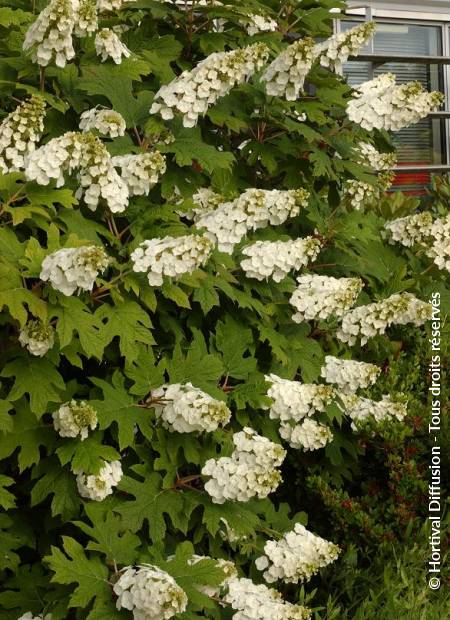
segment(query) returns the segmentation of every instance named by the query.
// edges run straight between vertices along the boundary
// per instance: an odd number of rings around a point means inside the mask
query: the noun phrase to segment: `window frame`
[[[380,7],[372,4],[366,4],[353,0],[354,5],[349,5],[342,14],[345,15],[365,17],[366,20],[380,17],[388,19],[395,18],[420,21],[420,23],[427,22],[450,22],[450,0],[444,12],[444,7],[440,8],[436,7],[430,11],[416,10],[407,8],[399,2],[397,8],[392,8]]]

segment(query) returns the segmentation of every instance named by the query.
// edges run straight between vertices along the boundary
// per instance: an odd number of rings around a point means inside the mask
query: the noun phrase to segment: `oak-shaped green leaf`
[[[37,505],[44,501],[49,495],[53,495],[51,503],[51,512],[53,516],[61,515],[63,520],[67,520],[73,517],[78,511],[81,500],[76,485],[75,475],[67,468],[63,468],[55,457],[50,457],[39,464],[34,473],[38,476],[41,476],[34,486],[31,493],[31,506]]]
[[[233,153],[220,151],[213,146],[203,141],[199,128],[188,129],[181,128],[176,132],[175,141],[167,145],[161,146],[160,151],[167,153],[173,153],[175,158],[176,163],[180,166],[190,166],[194,162],[211,174],[218,169],[229,169],[235,161]]]
[[[122,609],[123,610],[118,610],[113,600],[107,600],[103,598],[99,598],[95,600],[95,601],[88,615],[86,620],[124,620],[126,617],[126,611]]]
[[[15,481],[8,476],[2,475],[0,473],[0,505],[3,509],[7,510],[15,506],[15,497],[13,493],[7,490],[7,488],[13,485]]]
[[[225,320],[218,323],[216,328],[215,343],[217,349],[221,352],[225,373],[237,379],[243,379],[247,378],[249,374],[256,370],[256,359],[250,353],[254,342],[252,330],[239,323],[228,315]]]
[[[125,375],[134,382],[129,391],[132,394],[143,397],[149,395],[151,390],[159,387],[165,383],[164,372],[165,364],[163,359],[157,364],[152,350],[141,347],[138,357],[131,362],[127,361],[125,367]]]
[[[243,309],[247,308],[253,310],[260,316],[265,316],[270,314],[268,307],[264,305],[261,301],[254,296],[249,288],[244,286],[248,290],[241,290],[236,286],[234,286],[224,279],[219,277],[216,283],[216,287],[222,291],[227,297],[234,301],[237,308]]]
[[[303,525],[307,525],[308,521],[308,515],[304,512],[299,512],[292,515],[292,510],[289,504],[284,502],[276,506],[272,502],[270,498],[266,498],[262,500],[256,499],[249,500],[248,508],[260,515],[263,516],[265,524],[269,526],[276,531],[280,533],[287,531],[293,530],[295,523],[299,522]]]
[[[169,282],[165,282],[162,287],[161,291],[164,297],[171,300],[175,302],[177,306],[190,309],[191,308],[188,295],[184,291],[181,287],[175,284]]]
[[[28,467],[39,462],[41,457],[40,450],[41,446],[46,447],[49,452],[55,441],[55,434],[52,428],[42,423],[30,410],[28,404],[23,398],[15,407],[16,412],[12,419],[12,428],[9,432],[1,434],[0,449],[0,460],[11,456],[17,448],[19,449],[18,456],[18,465],[21,472]]]
[[[28,310],[35,316],[45,320],[47,311],[47,304],[29,289],[25,288],[19,271],[10,263],[1,261],[0,264],[0,309],[6,307],[12,317],[18,321],[23,326],[27,322],[28,316]]]
[[[152,324],[149,316],[135,301],[124,301],[120,305],[112,306],[104,304],[96,311],[95,316],[102,324],[101,335],[103,341],[106,346],[109,343],[117,336],[119,340],[119,346],[121,354],[125,357],[128,362],[135,360],[138,356],[139,352],[139,343],[150,345],[154,343],[154,341],[151,330]]]
[[[86,92],[90,95],[101,95],[108,98],[113,108],[125,118],[128,127],[138,126],[148,115],[150,100],[148,92],[141,92],[137,98],[133,90],[133,80],[141,81],[141,76],[150,72],[150,66],[146,61],[134,59],[124,59],[120,65],[109,64],[84,66],[82,70],[82,77],[76,81],[76,87]]]
[[[95,501],[85,505],[86,512],[92,524],[91,526],[82,521],[74,521],[74,524],[86,534],[91,539],[86,546],[88,550],[96,551],[105,555],[108,562],[115,562],[116,564],[125,566],[134,564],[138,556],[138,548],[141,544],[140,538],[136,535],[129,531],[128,525],[119,515],[112,512],[105,512]]]
[[[93,598],[109,600],[111,596],[111,591],[108,581],[108,569],[98,556],[88,557],[85,552],[82,545],[70,537],[63,536],[63,551],[57,547],[51,546],[51,554],[44,558],[50,569],[54,574],[51,581],[62,584],[76,584],[76,588],[71,595],[69,601],[69,607],[87,607]]]
[[[78,438],[66,440],[56,451],[62,465],[70,463],[72,470],[81,470],[88,474],[98,474],[105,461],[112,461],[120,459],[120,455],[112,446],[106,445],[101,443],[101,433],[94,433],[89,435],[86,439],[82,441]]]
[[[188,611],[200,611],[208,608],[212,608],[216,605],[210,598],[200,591],[202,587],[209,586],[218,587],[224,580],[226,576],[223,570],[218,565],[216,560],[209,558],[201,559],[193,563],[192,558],[195,554],[195,550],[191,542],[187,541],[177,545],[175,556],[168,561],[160,561],[159,566],[173,577],[179,586],[184,590],[188,597],[189,604]]]
[[[69,107],[67,103],[60,98],[54,95],[49,92],[44,92],[37,87],[30,84],[25,83],[21,82],[15,82],[7,80],[0,79],[0,84],[11,86],[20,91],[25,91],[29,95],[39,95],[52,107],[62,113],[65,113]]]
[[[140,530],[146,520],[148,524],[150,537],[154,543],[163,541],[166,531],[165,514],[169,517],[175,528],[185,534],[189,518],[189,514],[184,503],[182,495],[179,491],[170,489],[163,489],[161,476],[154,472],[149,473],[140,468],[141,481],[126,475],[119,484],[120,490],[134,497],[133,500],[123,502],[114,510],[122,515],[124,521],[132,532]]]
[[[15,511],[11,517],[4,511],[0,511],[0,570],[7,569],[11,571],[16,571],[21,563],[21,559],[19,555],[18,550],[26,547],[31,548],[35,548],[35,536],[23,513]],[[6,607],[4,600],[5,596],[5,592],[0,592],[0,603]]]
[[[220,299],[218,294],[214,287],[214,279],[209,275],[203,282],[201,286],[195,289],[193,293],[193,300],[199,303],[202,310],[206,315],[213,307],[220,305]]]
[[[332,158],[324,151],[318,149],[314,149],[310,155],[309,160],[313,165],[313,174],[315,177],[319,177],[323,176],[331,178],[335,178],[336,176],[332,166],[333,162]]]
[[[19,615],[17,608],[30,609],[34,614],[39,614],[42,609],[42,603],[45,591],[48,586],[48,578],[44,573],[43,567],[39,562],[31,565],[25,564],[17,568],[13,576],[4,581],[4,586],[3,590],[0,594],[0,605],[7,610],[16,609],[16,615]]]
[[[15,232],[10,228],[2,227],[4,228],[0,228],[0,255],[5,263],[11,268],[15,266],[18,260],[24,256],[26,246],[25,242],[20,242]],[[6,177],[0,177],[0,187],[1,185],[1,181]]]
[[[248,509],[245,504],[237,502],[227,502],[221,505],[213,503],[211,499],[205,495],[193,498],[197,504],[201,504],[203,511],[202,521],[211,535],[215,536],[219,530],[224,528],[223,518],[225,519],[230,527],[239,535],[245,536],[253,534],[255,529],[261,521],[256,512]]]
[[[182,50],[182,46],[173,35],[165,35],[151,38],[150,38],[147,44],[150,49],[143,49],[141,53],[149,65],[153,73],[159,78],[162,83],[170,82],[175,77],[175,73],[169,64],[179,57]]]
[[[235,403],[236,407],[243,410],[249,406],[255,409],[270,406],[271,400],[266,396],[268,387],[268,384],[265,382],[264,375],[258,373],[254,373],[248,377],[246,381],[235,386],[234,386],[229,395],[230,400]]]
[[[82,348],[88,357],[93,356],[101,360],[105,344],[105,340],[101,332],[103,326],[100,319],[93,314],[90,310],[79,298],[60,295],[57,306],[52,306],[49,310],[49,316],[57,318],[56,331],[60,341],[61,348],[68,346],[72,342],[74,333],[78,335]]]
[[[400,274],[406,275],[407,267],[407,263],[405,259],[397,255],[394,250],[380,241],[362,241],[355,239],[350,242],[351,248],[347,247],[346,250],[350,260],[350,270],[356,274],[364,276],[372,276],[382,283],[387,283],[394,279],[394,275],[398,277]],[[399,289],[391,292],[397,292],[401,289]]]
[[[91,378],[92,382],[103,391],[104,400],[91,400],[90,405],[97,411],[100,429],[106,429],[115,423],[118,428],[119,445],[121,450],[133,444],[135,437],[135,426],[138,425],[144,433],[151,434],[149,427],[149,412],[144,408],[137,406],[136,399],[129,395],[128,391],[125,387],[124,378],[120,373],[115,373],[112,379],[112,384],[98,378]]]
[[[167,368],[171,383],[182,383],[191,382],[197,387],[207,392],[216,397],[223,397],[223,393],[217,387],[218,382],[224,371],[223,364],[220,358],[216,355],[208,353],[204,339],[200,332],[194,330],[195,336],[188,348],[186,355],[184,355],[179,345],[176,345],[173,350],[173,355],[171,359],[167,361]]]
[[[67,208],[70,208],[79,203],[71,190],[66,188],[61,189],[53,188],[49,186],[38,185],[30,182],[27,186],[27,197],[31,204],[35,206],[45,206],[49,207],[57,205],[61,205]]]
[[[259,339],[263,342],[268,342],[273,354],[280,363],[284,365],[288,362],[289,358],[290,342],[285,336],[278,331],[260,323],[257,327],[259,334]]]
[[[14,378],[14,383],[8,395],[8,399],[13,402],[19,399],[26,394],[29,394],[31,412],[32,411],[39,416],[46,412],[48,403],[51,402],[59,402],[61,395],[65,388],[64,380],[54,365],[47,359],[28,356],[21,356],[7,363],[3,369],[0,376],[7,378]]]
[[[0,10],[0,26],[9,28],[10,26],[24,24],[22,23],[27,23],[33,20],[33,15],[20,9],[12,9],[8,7],[2,7]]]
[[[57,217],[58,219],[70,233],[74,234],[80,239],[88,240],[97,245],[103,244],[103,238],[112,241],[114,237],[104,225],[91,219],[86,219],[78,209],[66,209],[59,212]]]

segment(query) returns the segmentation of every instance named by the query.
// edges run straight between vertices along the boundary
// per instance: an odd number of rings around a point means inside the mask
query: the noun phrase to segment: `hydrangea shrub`
[[[250,1],[60,0],[31,3],[8,0],[0,7],[2,110],[0,129],[1,361],[0,449],[1,567],[5,587],[0,596],[1,618],[66,618],[160,620],[173,617],[295,620],[320,617],[301,585],[339,568],[340,547],[308,526],[309,508],[289,493],[300,459],[333,478],[350,475],[346,460],[356,459],[359,429],[401,423],[408,414],[405,395],[371,393],[404,328],[421,330],[432,314],[431,293],[444,296],[449,260],[449,216],[439,211],[417,215],[417,202],[388,197],[395,160],[388,133],[422,119],[442,102],[440,94],[423,92],[417,84],[397,85],[390,74],[352,90],[337,71],[368,42],[376,27],[370,22],[341,35],[332,35],[335,0]]]

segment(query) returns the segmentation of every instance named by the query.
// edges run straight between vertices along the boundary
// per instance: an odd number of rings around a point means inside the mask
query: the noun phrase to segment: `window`
[[[395,54],[405,56],[441,56],[443,52],[442,25],[427,25],[401,20],[377,21],[377,31],[372,42],[362,53]],[[445,133],[445,120],[427,118],[393,135],[393,140],[397,150],[399,165],[408,165],[427,166],[447,163]],[[399,83],[417,80],[428,90],[437,90],[444,91],[443,74],[442,66],[435,64],[388,62],[381,64],[374,64],[370,62],[351,61],[345,65],[344,72],[347,76],[350,84],[356,85],[386,72],[391,72],[395,74]],[[418,173],[398,173],[394,185],[410,193],[422,193],[424,187],[430,183],[430,173],[426,171]],[[340,22],[341,31],[349,30],[360,22],[353,20]]]

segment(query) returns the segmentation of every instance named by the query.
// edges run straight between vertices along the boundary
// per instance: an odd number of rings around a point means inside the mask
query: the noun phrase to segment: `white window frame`
[[[423,0],[407,0],[400,2],[397,0],[349,0],[349,5],[345,10],[345,14],[350,14],[363,16],[370,12],[373,17],[398,18],[412,19],[430,21],[450,21],[450,0],[426,0],[428,10],[424,11],[424,4]]]

